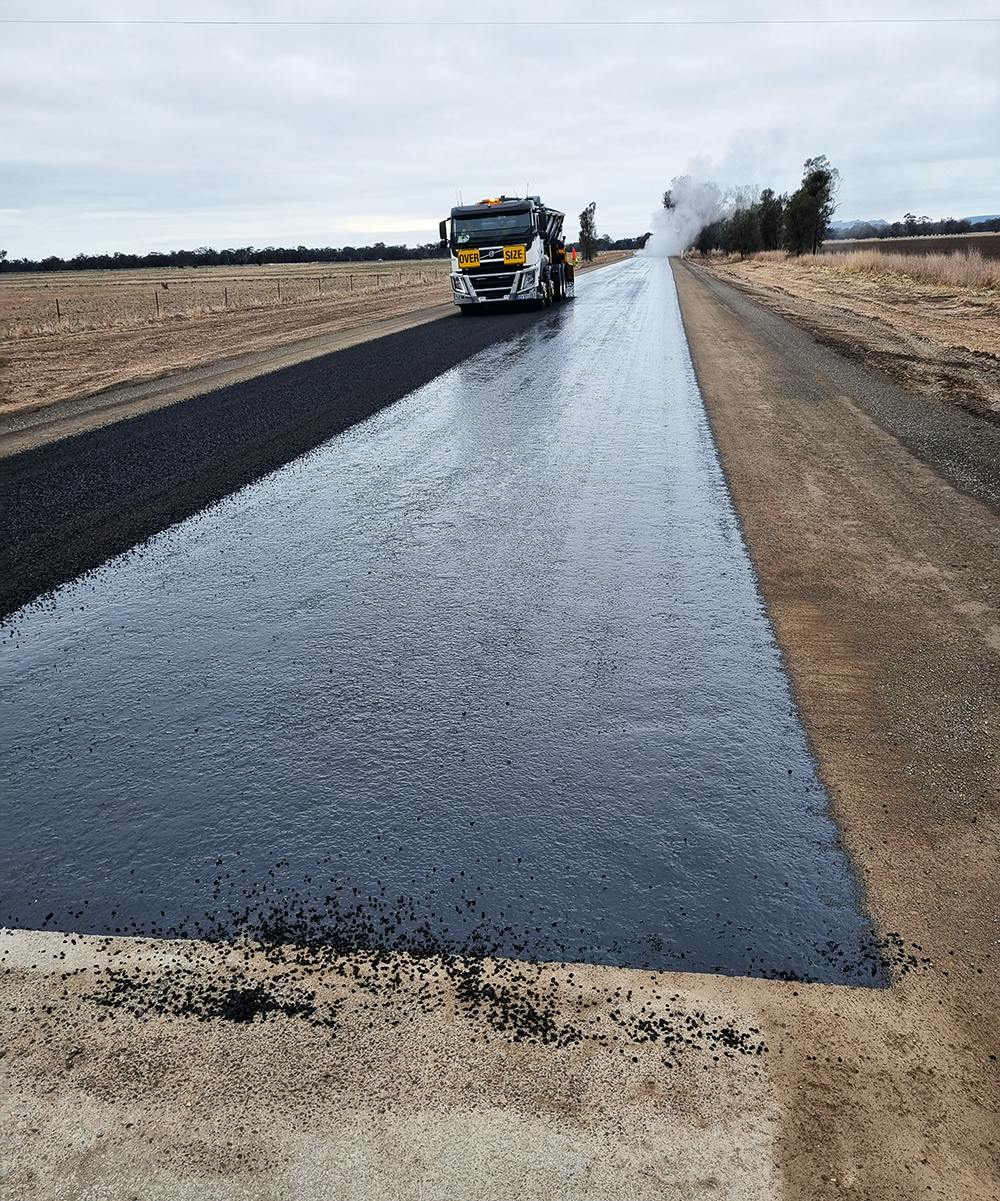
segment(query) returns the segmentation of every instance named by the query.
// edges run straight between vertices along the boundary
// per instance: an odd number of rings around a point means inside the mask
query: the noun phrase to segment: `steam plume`
[[[642,253],[650,257],[663,258],[679,254],[690,245],[702,227],[718,219],[724,212],[725,196],[717,184],[707,180],[700,180],[687,175],[673,178],[670,189],[672,208],[659,208],[652,218],[652,233]]]

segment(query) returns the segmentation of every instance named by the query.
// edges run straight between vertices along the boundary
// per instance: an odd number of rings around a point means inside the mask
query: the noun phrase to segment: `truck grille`
[[[509,294],[517,272],[495,272],[490,265],[484,268],[473,269],[464,273],[471,281],[477,294],[487,298],[498,298]]]

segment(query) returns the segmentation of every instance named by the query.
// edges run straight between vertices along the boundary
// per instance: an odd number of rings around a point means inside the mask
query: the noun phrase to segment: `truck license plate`
[[[514,245],[512,246],[505,246],[503,252],[503,260],[505,265],[511,265],[524,264],[526,249],[524,245]]]
[[[480,258],[478,249],[458,249],[458,264],[460,269],[466,269],[480,266]]]

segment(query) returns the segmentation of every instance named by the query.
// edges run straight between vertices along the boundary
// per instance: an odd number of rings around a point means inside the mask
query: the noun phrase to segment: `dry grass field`
[[[1000,258],[985,258],[978,250],[900,255],[885,254],[882,250],[873,248],[856,250],[836,256],[833,260],[835,269],[862,274],[886,275],[898,273],[919,281],[966,289],[984,290],[1000,288]]]
[[[688,260],[704,266],[753,295],[755,299],[809,330],[820,340],[893,376],[900,384],[1000,421],[1000,260],[988,260],[974,253],[891,255],[868,249],[844,254],[789,257],[782,252],[760,254],[741,262],[736,256]]]
[[[949,252],[886,253],[878,243],[831,255],[825,251],[818,255],[805,255],[793,260],[784,251],[760,252],[752,257],[756,262],[789,263],[793,266],[814,268],[823,271],[843,272],[876,277],[905,276],[913,280],[955,288],[979,290],[1000,290],[1000,257],[986,257],[977,249],[954,250]]]
[[[441,281],[448,271],[447,260],[344,264],[288,264],[240,267],[169,268],[2,275],[0,279],[0,340],[104,329],[136,329],[153,323],[340,299],[349,300],[356,295],[405,289]]]
[[[1000,233],[985,232],[979,233],[875,239],[835,240],[824,243],[823,252],[830,254],[847,254],[860,250],[876,249],[886,254],[909,255],[927,254],[944,255],[960,252],[976,251],[984,258],[1000,259]]]

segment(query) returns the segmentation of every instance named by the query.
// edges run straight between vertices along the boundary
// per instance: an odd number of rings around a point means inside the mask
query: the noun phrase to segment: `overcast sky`
[[[837,218],[1000,213],[1000,24],[691,26],[579,25],[580,20],[704,17],[999,16],[997,3],[802,4],[716,0],[712,4],[504,3],[336,3],[329,0],[180,0],[175,4],[97,0],[0,0],[0,17],[264,19],[396,19],[421,23],[386,27],[0,25],[0,244],[12,257],[205,245],[326,245],[431,241],[460,188],[465,200],[529,189],[573,216],[595,199],[599,230],[616,236],[641,234],[671,177],[696,167],[724,183],[794,188],[805,157],[825,152],[843,175]],[[430,22],[495,18],[507,21],[553,19],[545,26],[443,25]]]

